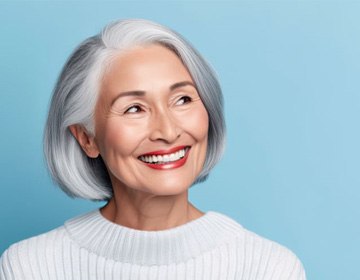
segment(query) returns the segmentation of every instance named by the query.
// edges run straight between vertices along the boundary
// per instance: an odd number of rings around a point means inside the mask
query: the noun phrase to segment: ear
[[[92,158],[96,158],[100,155],[99,150],[95,141],[94,136],[90,136],[83,126],[77,124],[69,126],[69,129],[74,137],[75,137],[79,144],[87,155],[88,157]]]

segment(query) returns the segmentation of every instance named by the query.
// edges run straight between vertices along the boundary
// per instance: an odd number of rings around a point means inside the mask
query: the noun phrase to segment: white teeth
[[[178,151],[174,153],[165,155],[158,155],[140,156],[140,158],[139,159],[145,162],[150,163],[157,163],[159,164],[169,162],[176,161],[185,156],[186,150],[189,148],[185,148],[183,149]]]

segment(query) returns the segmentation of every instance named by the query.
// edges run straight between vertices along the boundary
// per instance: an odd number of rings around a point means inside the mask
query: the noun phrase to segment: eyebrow
[[[116,100],[122,97],[133,96],[144,96],[146,92],[147,91],[136,90],[134,91],[128,91],[119,93],[112,101],[111,103],[111,107],[115,102]],[[186,86],[191,86],[195,88],[196,89],[195,84],[190,81],[183,81],[174,84],[169,87],[170,91],[172,91],[178,88]]]
[[[132,91],[122,92],[120,93],[112,100],[111,105],[112,106],[116,101],[117,100],[122,97],[133,96],[143,96],[145,95],[145,91],[141,91],[137,90],[136,91]]]
[[[172,91],[180,87],[188,86],[192,86],[196,89],[195,85],[192,82],[188,81],[184,81],[176,83],[171,86],[170,85],[170,90]]]

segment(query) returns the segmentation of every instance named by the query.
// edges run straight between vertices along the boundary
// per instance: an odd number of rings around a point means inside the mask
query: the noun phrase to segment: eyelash
[[[142,110],[140,106],[141,105],[133,105],[131,106],[125,110],[124,114],[133,114],[141,112]],[[140,110],[137,112],[130,112],[131,108],[132,109],[134,108],[138,108]]]
[[[192,101],[192,98],[188,96],[181,96],[183,97],[179,98],[177,102],[176,103],[176,104],[181,100],[187,99],[187,101],[183,101],[185,102],[180,105],[186,104]]]
[[[129,107],[124,111],[124,114],[135,114],[140,112],[143,111],[140,105],[133,105]],[[181,97],[177,100],[176,105],[180,106],[191,102],[192,100],[192,98],[188,96],[183,96]],[[133,108],[137,108],[139,110],[136,112],[131,112],[129,111],[133,109]],[[185,101],[181,104],[178,104],[179,100],[180,101],[183,100]]]

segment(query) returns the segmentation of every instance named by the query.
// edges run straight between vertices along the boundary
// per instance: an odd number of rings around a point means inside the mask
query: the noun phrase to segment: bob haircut
[[[101,157],[89,159],[69,130],[69,126],[76,124],[81,124],[90,135],[95,134],[94,112],[104,72],[114,57],[123,51],[139,46],[144,46],[152,44],[160,44],[172,50],[181,60],[194,80],[201,99],[209,115],[208,147],[205,162],[202,170],[194,184],[204,181],[212,169],[222,156],[225,142],[225,125],[223,113],[223,99],[220,86],[213,69],[191,45],[179,34],[165,27],[150,21],[139,19],[130,19],[113,22],[108,25],[98,34],[83,41],[73,52],[64,66],[54,89],[44,133],[44,154],[51,175],[58,185],[71,197],[79,197],[92,200],[109,200],[113,194],[110,178],[106,167]]]

